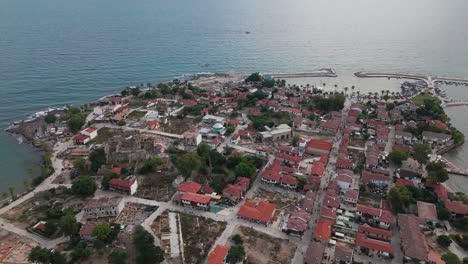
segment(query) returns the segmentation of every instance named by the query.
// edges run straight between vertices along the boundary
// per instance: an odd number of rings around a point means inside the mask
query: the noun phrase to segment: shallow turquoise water
[[[434,0],[358,0],[354,1],[296,0],[248,0],[230,1],[200,0],[196,1],[180,0],[165,1],[159,0],[130,1],[126,0],[77,1],[65,0],[0,0],[0,126],[2,130],[11,122],[50,105],[80,104],[135,83],[170,79],[183,73],[235,71],[302,71],[325,67],[333,67],[346,83],[353,81],[352,73],[359,70],[401,71],[468,77],[468,19],[465,13],[468,8],[468,2],[463,0],[444,1]],[[34,155],[25,147],[20,148],[3,132],[0,139],[0,191],[28,176],[28,168]],[[372,83],[368,84],[357,82],[364,89],[394,88],[391,84]]]

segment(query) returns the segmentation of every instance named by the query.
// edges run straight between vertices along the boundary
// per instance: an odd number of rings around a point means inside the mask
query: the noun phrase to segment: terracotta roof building
[[[199,183],[191,181],[186,181],[188,182],[183,182],[179,184],[178,189],[179,192],[183,192],[198,193],[201,189],[202,186]]]
[[[323,243],[319,242],[311,242],[308,247],[306,253],[304,262],[306,263],[304,264],[318,264],[322,263],[322,261],[325,251],[325,246]]]
[[[314,238],[317,240],[329,241],[331,236],[331,224],[329,221],[325,220],[319,220],[319,222],[317,224],[314,234]]]
[[[216,245],[216,246],[209,254],[207,260],[207,264],[224,264],[228,253],[228,249],[226,246],[220,245]]]
[[[468,205],[458,202],[450,201],[446,201],[445,204],[445,206],[447,209],[451,214],[451,218],[459,218],[468,216]]]
[[[356,246],[357,246],[363,251],[368,251],[369,253],[387,256],[394,253],[394,247],[389,243],[382,241],[368,238],[365,234],[361,233],[358,233],[356,237]]]
[[[196,193],[187,192],[181,195],[180,199],[181,201],[184,206],[189,206],[194,208],[208,210],[210,205],[211,197],[207,195],[198,194]]]
[[[400,234],[401,246],[405,257],[406,257],[416,262],[424,261],[428,262],[428,258],[429,248],[426,239],[424,235],[421,231],[419,225],[419,220],[417,216],[410,214],[398,214],[397,220],[400,230]]]
[[[361,218],[365,220],[370,223],[374,223],[379,225],[380,227],[385,228],[389,228],[392,221],[392,216],[391,212],[386,210],[359,204],[357,204],[357,215]]]
[[[276,208],[277,207],[273,204],[263,201],[247,200],[243,206],[239,210],[237,214],[238,217],[252,221],[258,222],[267,225],[270,221]]]

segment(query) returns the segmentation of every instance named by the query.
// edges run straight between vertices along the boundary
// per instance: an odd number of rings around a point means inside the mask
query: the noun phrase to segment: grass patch
[[[434,99],[438,101],[440,100],[433,96],[428,93],[422,93],[410,99],[416,104],[419,105],[423,105],[425,100],[430,99]]]
[[[112,139],[113,135],[112,131],[108,128],[102,128],[98,130],[98,136],[92,141],[97,144],[101,144],[107,142],[111,137]]]
[[[147,112],[148,111],[140,111],[136,110],[138,111],[133,111],[129,114],[127,118],[130,119],[134,120],[138,120],[145,116]]]

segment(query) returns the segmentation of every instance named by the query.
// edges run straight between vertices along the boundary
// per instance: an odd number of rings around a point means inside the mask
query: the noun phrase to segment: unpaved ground
[[[288,241],[288,240],[276,238],[250,228],[242,226],[238,226],[233,234],[238,234],[242,237],[245,252],[249,263],[266,264],[272,261],[275,263],[291,263],[291,259],[293,258],[296,248],[296,246]]]

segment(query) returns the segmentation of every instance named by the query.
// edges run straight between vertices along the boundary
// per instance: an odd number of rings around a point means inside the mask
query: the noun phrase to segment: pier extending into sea
[[[444,77],[430,76],[415,74],[397,73],[393,73],[371,72],[361,71],[354,74],[356,77],[365,78],[384,78],[409,79],[423,81],[427,84],[428,87],[432,88],[438,83],[461,85],[468,86],[468,79],[464,79],[456,78]]]
[[[307,72],[289,73],[262,73],[264,76],[268,76],[272,78],[288,78],[309,77],[337,77],[336,73],[333,69],[329,68],[324,68],[314,71]]]

